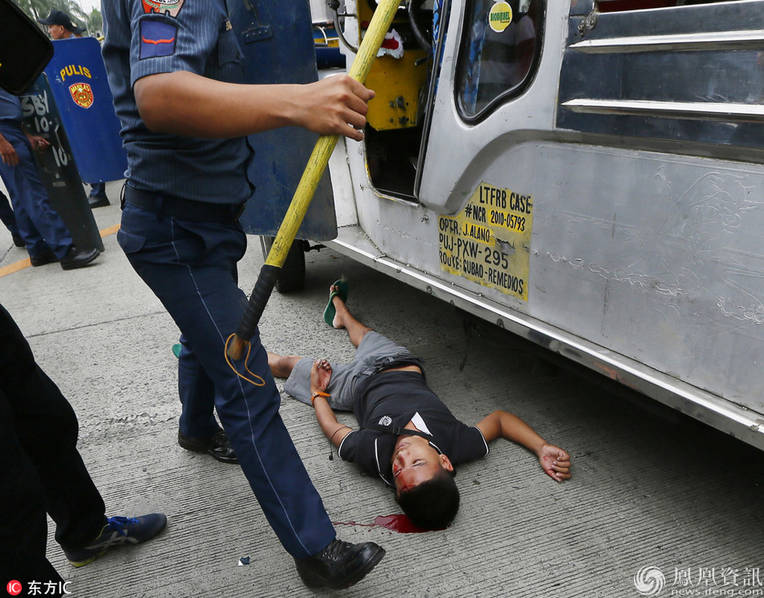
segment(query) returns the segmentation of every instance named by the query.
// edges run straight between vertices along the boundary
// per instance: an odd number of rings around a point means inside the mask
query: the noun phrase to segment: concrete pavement
[[[327,250],[307,254],[307,290],[299,294],[272,297],[260,328],[265,346],[275,351],[341,360],[350,358],[353,350],[344,333],[327,328],[321,318],[329,283],[343,273],[350,281],[350,306],[361,320],[424,357],[429,383],[458,417],[471,424],[498,407],[518,413],[548,440],[572,452],[574,480],[558,485],[543,474],[531,454],[505,441],[496,442],[488,459],[458,468],[462,507],[454,525],[443,532],[400,534],[370,525],[376,516],[400,512],[390,492],[376,479],[360,476],[352,465],[333,458],[310,409],[283,395],[282,416],[343,540],[374,540],[387,548],[387,556],[368,577],[344,595],[602,597],[639,596],[632,578],[642,566],[658,566],[667,584],[658,596],[669,596],[672,590],[693,589],[699,568],[714,569],[721,589],[721,569],[737,570],[740,591],[747,571],[764,567],[763,454],[548,354],[513,336]],[[129,266],[113,235],[104,238],[105,252],[91,267],[64,273],[57,264],[23,270],[0,278],[0,299],[29,339],[38,361],[72,403],[80,421],[80,450],[111,514],[168,513],[169,528],[152,543],[116,550],[80,570],[70,567],[50,533],[48,555],[76,596],[102,598],[121,596],[255,596],[310,595],[265,520],[239,468],[181,450],[176,443],[178,403],[175,359],[170,350],[179,335],[171,319]],[[240,265],[241,287],[250,291],[262,261],[258,239],[250,236],[250,248]],[[27,256],[0,230],[0,268]],[[102,230],[119,222],[119,208],[114,205],[94,211]],[[107,187],[113,202],[118,196],[118,183]],[[243,556],[251,557],[250,566],[236,566]]]

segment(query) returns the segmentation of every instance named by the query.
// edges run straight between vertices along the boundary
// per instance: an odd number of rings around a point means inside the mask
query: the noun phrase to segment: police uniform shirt
[[[220,140],[185,137],[149,131],[140,118],[132,88],[141,77],[177,71],[187,71],[216,80],[239,83],[244,81],[243,56],[228,17],[224,0],[112,0],[103,4],[105,33],[103,52],[116,112],[122,124],[121,133],[128,157],[126,176],[132,186],[140,190],[205,202],[239,204],[250,198],[254,188],[247,179],[247,169],[253,154],[246,137]]]
[[[456,419],[445,405],[427,386],[423,374],[407,371],[381,372],[369,378],[359,391],[361,395],[355,403],[354,413],[362,429],[350,433],[343,440],[338,450],[339,456],[344,460],[357,463],[364,471],[372,475],[378,475],[389,485],[393,485],[391,460],[397,436],[385,430],[401,429],[412,420],[417,428],[428,435],[431,443],[439,452],[448,456],[454,466],[481,458],[488,454],[489,448],[480,430],[473,426],[468,426]]]
[[[18,97],[0,88],[0,121],[12,122],[16,123],[20,122],[22,115],[22,111],[20,105],[20,101]]]

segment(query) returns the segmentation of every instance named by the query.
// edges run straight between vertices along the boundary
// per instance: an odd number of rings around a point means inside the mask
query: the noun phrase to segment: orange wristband
[[[327,398],[331,397],[331,394],[320,391],[319,391],[315,393],[314,393],[311,398],[311,405],[314,405],[314,402],[317,397],[322,397]]]

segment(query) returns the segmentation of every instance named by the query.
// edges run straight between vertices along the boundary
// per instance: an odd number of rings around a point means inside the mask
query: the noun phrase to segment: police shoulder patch
[[[139,59],[143,59],[157,57],[169,56],[175,53],[177,33],[177,25],[162,19],[148,18],[143,18],[140,22],[140,50]]]
[[[143,9],[145,13],[156,13],[176,17],[180,11],[183,5],[185,0],[142,0]]]

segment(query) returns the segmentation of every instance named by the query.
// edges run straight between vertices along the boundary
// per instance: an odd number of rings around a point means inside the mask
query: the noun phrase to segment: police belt
[[[123,191],[122,208],[126,202],[139,208],[162,215],[191,222],[208,222],[224,224],[233,224],[237,222],[246,204],[220,204],[182,199],[156,193],[138,190],[126,183]]]

